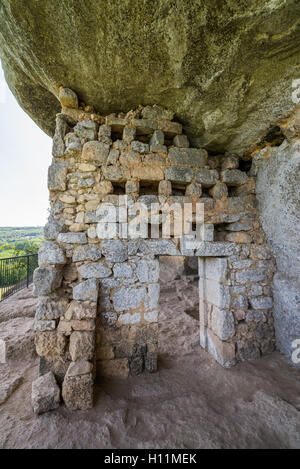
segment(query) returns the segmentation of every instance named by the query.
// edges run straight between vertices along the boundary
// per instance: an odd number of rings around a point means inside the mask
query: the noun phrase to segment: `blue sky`
[[[7,86],[0,62],[0,226],[31,226],[44,225],[48,215],[47,169],[51,162],[51,140],[31,119],[21,108]]]

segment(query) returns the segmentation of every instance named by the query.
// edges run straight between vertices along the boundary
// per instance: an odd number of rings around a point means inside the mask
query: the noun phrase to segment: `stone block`
[[[69,377],[72,377],[84,375],[88,374],[92,372],[93,366],[89,361],[83,360],[79,360],[71,363],[67,371]]]
[[[191,183],[186,188],[186,196],[194,196],[201,197],[202,193],[202,188],[201,184]]]
[[[217,242],[201,242],[197,244],[197,249],[194,255],[201,257],[217,257],[217,256],[221,257],[225,257],[235,255],[238,253],[238,248],[235,243]]]
[[[164,169],[160,167],[156,166],[158,167],[147,165],[139,165],[135,167],[134,167],[132,171],[132,177],[138,179],[142,181],[160,181],[164,179]]]
[[[95,179],[93,178],[88,178],[84,179],[79,179],[78,183],[78,187],[81,188],[87,188],[92,187],[95,183]]]
[[[158,194],[161,196],[169,197],[172,193],[172,185],[170,181],[160,181],[159,183],[158,190]]]
[[[66,406],[72,410],[85,410],[89,409],[93,407],[93,377],[92,373],[90,373],[78,376],[71,376],[67,373],[64,380],[62,388],[62,396]]]
[[[214,225],[212,224],[202,224],[202,226],[200,226],[199,232],[199,236],[202,241],[208,242],[212,242],[214,239]]]
[[[185,148],[171,147],[169,151],[168,156],[169,160],[174,164],[183,165],[187,165],[198,168],[201,168],[205,166],[207,161],[207,151],[203,149],[191,148]],[[182,137],[184,136],[176,136],[178,137]]]
[[[154,283],[156,284],[152,284],[148,285],[148,294],[146,304],[145,303],[146,308],[150,310],[159,309],[159,303],[160,287],[159,283]]]
[[[119,150],[115,149],[111,149],[108,156],[107,160],[107,164],[110,165],[115,165],[117,162],[119,158]]]
[[[229,286],[223,285],[218,282],[218,281],[210,279],[205,279],[205,287],[206,295],[205,299],[210,303],[220,308],[229,308],[231,299],[229,288]]]
[[[82,151],[83,146],[79,138],[74,139],[67,144],[65,152],[66,154],[72,157],[79,157]]]
[[[60,287],[62,280],[62,271],[54,267],[39,267],[34,271],[33,278],[34,287],[33,292],[33,296],[43,296],[48,294]]]
[[[250,270],[240,271],[236,273],[236,281],[239,283],[244,284],[250,282],[258,282],[265,281],[266,279],[266,274],[264,269],[252,269]]]
[[[249,310],[246,315],[246,321],[247,323],[251,322],[255,322],[257,323],[261,321],[265,320],[265,315],[263,311],[261,311]]]
[[[126,194],[138,193],[139,191],[140,186],[138,181],[136,180],[131,180],[126,182],[125,189]]]
[[[194,170],[190,168],[179,166],[171,166],[171,167],[165,169],[165,177],[172,182],[179,183],[189,183],[193,180],[194,176]]]
[[[239,158],[237,155],[231,154],[233,155],[228,154],[224,154],[226,155],[221,159],[221,168],[222,170],[233,169],[237,169],[239,165]]]
[[[73,297],[75,300],[88,301],[92,301],[97,302],[98,296],[98,283],[96,279],[89,279],[77,285],[73,288]]]
[[[262,286],[256,284],[252,284],[249,289],[248,292],[248,296],[259,296],[263,294],[263,290]]]
[[[50,240],[55,240],[57,237],[59,233],[65,231],[65,229],[64,222],[60,220],[56,220],[54,217],[50,216],[47,223],[44,228],[44,235],[45,239]]]
[[[243,231],[248,231],[252,229],[253,227],[251,223],[240,221],[242,222],[238,222],[230,223],[225,226],[225,230],[232,231],[238,231],[236,232]]]
[[[145,154],[149,152],[149,144],[144,143],[139,141],[132,141],[131,144],[131,148],[132,150],[137,152],[141,154]]]
[[[95,263],[84,264],[79,267],[78,270],[79,273],[82,278],[87,279],[97,278],[97,279],[109,277],[110,276],[112,272],[111,268],[107,267],[104,263],[100,262],[93,262]]]
[[[98,133],[98,137],[99,139],[103,137],[110,138],[111,136],[111,126],[106,124],[102,124],[104,125],[100,125]]]
[[[208,188],[214,186],[218,180],[219,176],[218,171],[204,168],[201,169],[196,172],[196,179],[197,183],[199,183],[204,187]]]
[[[102,169],[104,178],[112,182],[126,182],[129,178],[130,180],[130,173],[129,169],[123,167],[107,166]]]
[[[74,131],[77,136],[81,138],[85,138],[91,140],[96,140],[97,137],[98,125],[95,121],[89,120],[83,120],[85,121],[78,122],[76,126],[74,127]]]
[[[184,148],[189,148],[190,144],[187,136],[183,134],[179,135],[176,135],[173,140],[173,144],[177,147]]]
[[[164,145],[164,133],[160,130],[155,130],[150,140],[150,146],[160,145]]]
[[[116,312],[126,311],[127,310],[136,309],[141,303],[145,299],[146,291],[145,287],[134,288],[132,287],[127,287],[125,288],[121,288],[114,293],[113,298],[114,308]]]
[[[180,238],[180,251],[182,256],[194,256],[196,247],[195,235],[185,235]]]
[[[121,240],[113,240],[107,239],[102,242],[102,253],[108,261],[115,262],[123,262],[127,260],[128,256],[127,246],[122,243]]]
[[[56,243],[54,242],[48,241],[43,243],[42,243],[39,249],[38,258],[39,266],[43,265],[44,264],[54,264],[52,265],[61,264],[65,264],[66,260],[63,249]]]
[[[167,153],[168,150],[166,145],[157,144],[154,144],[150,145],[150,152],[153,153]],[[147,155],[145,158],[144,162],[148,162],[152,159],[154,159],[155,158],[151,155]],[[160,162],[163,164],[164,164],[164,161]]]
[[[126,118],[121,118],[117,117],[113,114],[106,116],[106,124],[110,126],[114,132],[122,132],[124,127],[130,123]]]
[[[118,316],[118,323],[127,325],[136,324],[140,322],[141,320],[141,314],[139,313],[132,313],[134,314],[128,313],[123,313]]]
[[[147,119],[134,119],[130,122],[135,128],[136,126],[136,131],[137,135],[148,135],[153,133],[153,131],[157,130],[157,123],[155,120]]]
[[[55,330],[56,326],[56,322],[53,320],[40,320],[36,319],[34,325],[34,330],[43,332],[44,331],[50,331]]]
[[[243,244],[247,244],[252,242],[252,236],[244,232],[233,232],[232,233],[228,233],[225,237],[226,241],[231,242]]]
[[[235,351],[235,347],[233,343],[228,343],[220,340],[214,333],[207,329],[207,349],[208,351],[220,365],[227,368],[233,366],[236,362]]]
[[[135,138],[136,134],[136,129],[133,127],[125,127],[123,130],[123,137],[122,137],[124,141],[128,143],[132,142]]]
[[[83,232],[69,232],[67,233],[60,233],[57,238],[58,242],[64,243],[67,244],[86,244],[87,242],[87,237],[85,233]]]
[[[62,204],[74,205],[76,202],[76,198],[74,196],[67,193],[65,193],[59,196],[59,201],[62,202],[64,203]]]
[[[210,326],[215,334],[219,337],[218,338],[225,341],[232,337],[235,333],[234,318],[232,312],[220,309],[216,307],[213,307],[211,322]]]
[[[171,120],[162,119],[158,121],[157,126],[158,130],[162,130],[168,137],[173,137],[182,133],[182,126],[180,123],[174,122],[169,121]]]
[[[166,239],[162,239],[154,240],[151,239],[147,240],[143,240],[139,248],[140,252],[145,254],[162,255],[180,255],[180,253],[176,246],[176,244],[171,240]]]
[[[71,357],[72,361],[76,362],[78,360],[92,360],[94,355],[95,343],[95,336],[94,332],[78,331],[73,331],[70,337],[70,341],[69,350]]]
[[[51,165],[48,170],[48,189],[51,191],[65,191],[67,187],[66,183],[66,179],[68,171],[68,170],[65,163],[53,161]]]
[[[56,331],[48,331],[46,332],[38,332],[35,336],[35,341],[36,351],[39,356],[44,357],[59,357],[64,355],[67,343],[66,337],[62,334]]]
[[[82,152],[82,160],[85,161],[91,161],[101,165],[105,164],[109,154],[110,146],[110,145],[102,142],[96,141],[91,141],[84,144]]]
[[[65,151],[65,146],[63,137],[60,136],[55,134],[53,138],[52,145],[52,156],[58,158],[63,156]]]
[[[261,260],[270,259],[271,256],[269,248],[267,246],[257,245],[252,245],[250,248],[250,252],[252,260],[253,259]]]
[[[138,152],[134,151],[126,151],[125,153],[124,151],[120,157],[120,162],[122,166],[126,166],[125,167],[130,169],[133,168],[138,165],[142,161],[141,156]]]
[[[129,264],[125,263],[116,263],[113,268],[115,278],[131,278],[133,275],[132,267]]]
[[[239,295],[235,297],[232,300],[233,307],[236,309],[241,309],[245,310],[248,309],[248,300],[247,296],[243,295]]]
[[[151,209],[151,205],[154,204],[158,204],[159,202],[158,196],[156,195],[152,195],[148,194],[150,195],[143,195],[138,198],[137,202],[141,204],[144,204],[147,208],[149,210]]]
[[[65,319],[68,321],[75,320],[90,319],[94,319],[96,318],[97,310],[97,306],[93,301],[92,303],[88,302],[77,301],[73,300],[69,305],[65,313]]]
[[[89,260],[96,261],[100,259],[102,255],[101,249],[96,245],[87,245],[83,246],[78,246],[74,251],[72,259],[73,262],[79,262]]]
[[[264,310],[271,309],[273,305],[273,300],[271,297],[267,297],[261,296],[263,297],[251,298],[250,301],[251,307],[256,310]]]
[[[62,107],[70,108],[74,109],[78,109],[78,98],[75,92],[69,88],[65,88],[61,87],[59,90],[59,93],[58,98]]]
[[[140,260],[137,266],[137,276],[139,281],[143,283],[152,282],[158,282],[159,276],[159,261],[157,260],[148,261],[146,260]]]
[[[85,172],[92,172],[96,171],[97,168],[96,167],[94,164],[86,163],[82,163],[81,165],[80,163],[78,170],[79,168],[79,171],[84,173]]]
[[[227,169],[221,172],[221,178],[222,182],[223,182],[230,186],[236,186],[246,184],[248,181],[248,177],[246,173],[237,169]]]
[[[219,182],[211,188],[209,192],[211,196],[215,199],[221,199],[228,196],[228,189],[226,184],[224,183]]]
[[[228,262],[226,258],[208,258],[206,259],[205,260],[205,267],[203,268],[204,263],[203,265],[199,263],[199,277],[210,279],[216,281],[221,281],[221,279],[226,279],[227,277],[228,266]],[[200,269],[200,265],[202,266],[201,271]]]
[[[247,259],[243,260],[233,261],[231,264],[232,268],[238,270],[246,269],[251,267],[254,263],[254,261],[249,259]]]
[[[32,386],[32,392],[31,396],[33,409],[35,414],[41,414],[58,408],[60,403],[60,390],[57,384],[54,376],[52,372],[49,372],[33,381]]]

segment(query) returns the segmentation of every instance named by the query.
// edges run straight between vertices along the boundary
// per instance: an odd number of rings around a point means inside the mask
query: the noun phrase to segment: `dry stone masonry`
[[[95,114],[91,108],[80,109],[77,96],[73,91],[62,88],[60,92],[62,111],[56,118],[56,129],[53,141],[53,158],[48,177],[51,211],[45,230],[45,242],[39,251],[39,266],[34,275],[35,295],[39,297],[35,321],[37,353],[40,357],[40,375],[52,372],[61,388],[63,401],[70,409],[87,409],[93,406],[93,384],[96,376],[126,376],[157,370],[158,323],[159,307],[159,256],[196,256],[199,264],[200,334],[199,342],[222,366],[229,367],[239,361],[257,358],[274,349],[273,302],[271,288],[274,266],[258,217],[255,192],[256,180],[243,161],[233,154],[210,154],[202,148],[192,148],[179,123],[174,121],[173,113],[158,106],[141,107],[126,114],[112,114],[105,117]],[[172,218],[170,238],[162,237],[161,228],[162,218],[157,215],[155,228],[157,237],[149,237],[153,226],[143,225],[144,237],[134,239],[126,237],[129,227],[122,214],[131,208],[136,201],[150,208],[152,204],[191,204],[194,224],[196,220],[196,203],[204,204],[204,223],[201,227],[201,239],[191,243],[191,235],[176,236]],[[118,207],[117,223],[103,221],[103,207],[108,204]]]

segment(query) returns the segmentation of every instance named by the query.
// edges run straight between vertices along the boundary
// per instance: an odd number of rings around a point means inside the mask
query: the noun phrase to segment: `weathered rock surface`
[[[67,0],[54,0],[47,2],[3,0],[0,6],[0,55],[9,86],[26,112],[49,134],[53,134],[55,117],[60,107],[57,99],[60,85],[73,89],[85,103],[95,105],[98,112],[126,111],[140,104],[160,104],[174,111],[190,135],[199,136],[199,143],[207,147],[232,150],[242,152],[255,142],[269,127],[271,122],[292,108],[292,80],[298,78],[300,53],[299,46],[300,33],[298,23],[300,8],[299,2],[279,0],[240,2],[222,0],[217,4],[196,0],[157,1],[99,2],[92,0],[78,0],[75,4]],[[60,96],[65,104],[76,105],[72,96]]]
[[[253,362],[243,363],[233,370],[224,370],[203,350],[197,346],[198,334],[193,316],[184,312],[185,305],[194,310],[193,300],[197,300],[197,288],[192,290],[184,283],[169,284],[174,276],[174,272],[164,276],[166,290],[162,292],[162,302],[160,318],[160,352],[164,354],[159,363],[159,375],[145,373],[122,382],[100,377],[95,398],[95,407],[89,411],[77,413],[63,407],[54,412],[44,413],[38,419],[34,416],[30,402],[31,384],[38,374],[37,362],[25,353],[13,363],[14,367],[10,371],[7,365],[0,365],[0,448],[7,448],[184,448],[299,448],[299,436],[297,430],[299,415],[298,371],[288,365],[278,352]],[[81,375],[89,386],[91,365],[87,362],[79,361],[70,365],[68,372],[71,387],[79,384],[79,396],[85,398],[88,387],[82,392]],[[136,420],[142,423],[142,432],[140,425],[135,425]],[[13,302],[14,296],[5,302]]]
[[[19,317],[34,317],[37,303],[38,300],[32,296],[32,285],[28,289],[26,288],[22,290],[14,295],[1,302],[0,307],[0,323],[7,320],[12,319]]]
[[[264,158],[262,154],[256,156],[256,163],[258,167],[257,186],[256,191],[260,206],[261,222],[271,249],[276,261],[278,271],[275,275],[273,288],[274,300],[274,314],[277,344],[281,351],[290,357],[293,350],[293,341],[300,337],[300,306],[299,301],[300,279],[300,236],[299,232],[300,220],[299,208],[300,204],[300,154],[299,139],[294,143],[285,142],[279,147],[273,148],[268,158]]]

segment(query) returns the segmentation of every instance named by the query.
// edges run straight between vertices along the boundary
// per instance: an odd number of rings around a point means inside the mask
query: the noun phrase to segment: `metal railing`
[[[34,270],[38,267],[38,254],[31,254],[22,256],[7,258],[0,259],[0,302],[5,299],[22,289],[29,286],[32,283]]]

